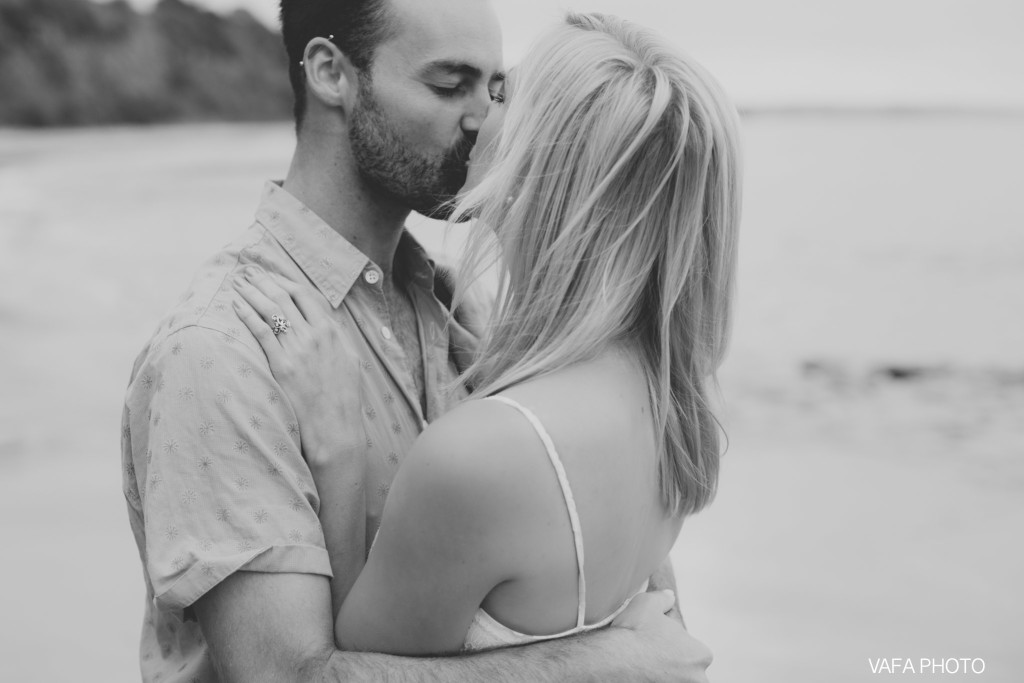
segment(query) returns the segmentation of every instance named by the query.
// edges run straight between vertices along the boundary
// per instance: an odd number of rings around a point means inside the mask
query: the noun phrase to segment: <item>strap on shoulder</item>
[[[584,553],[580,523],[574,498],[564,468],[553,443],[548,433],[534,413],[516,401],[504,396],[488,396],[487,399],[501,402],[518,410],[530,423],[542,441],[550,461],[556,472],[568,513],[574,539],[578,569],[578,599],[577,628],[581,628],[585,625],[586,603],[586,587],[584,571]]]

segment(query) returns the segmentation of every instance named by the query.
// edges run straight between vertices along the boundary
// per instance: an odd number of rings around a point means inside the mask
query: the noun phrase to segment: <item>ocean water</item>
[[[837,114],[832,116],[757,116],[746,119],[747,179],[733,350],[721,373],[726,403],[736,429],[756,432],[758,440],[817,438],[856,445],[868,456],[899,449],[903,458],[956,457],[1001,480],[1024,483],[1024,245],[1024,203],[1017,198],[1024,179],[1024,118],[1007,116],[932,115],[898,116]]]
[[[1017,197],[1024,182],[1024,117],[959,115],[897,116],[839,114],[828,116],[755,115],[745,118],[746,182],[737,303],[731,355],[721,373],[726,401],[739,421],[782,403],[850,398],[836,387],[888,390],[887,372],[917,371],[909,385],[931,396],[961,390],[988,398],[1018,394],[1024,365],[1024,204]],[[249,224],[264,181],[285,174],[293,140],[289,125],[200,126],[44,132],[0,131],[0,362],[8,380],[0,391],[0,460],[83,452],[102,454],[132,358],[157,318],[176,298],[200,260]],[[466,227],[444,229],[421,220],[416,232],[432,249],[457,251]],[[770,418],[806,425],[805,411]]]
[[[1024,119],[1015,117],[925,116],[753,117],[746,122],[748,171],[736,346],[740,353],[764,351],[774,357],[827,358],[919,364],[1019,365],[1024,358],[1024,330],[1012,312],[1024,309],[1024,205],[1016,197],[1024,177]]]
[[[1024,207],[1024,117],[988,115],[765,114],[745,116],[746,188],[735,326],[731,353],[721,373],[723,416],[730,438],[718,502],[687,525],[674,556],[689,627],[717,653],[713,681],[868,681],[868,657],[988,657],[986,680],[1009,681],[1024,668],[1016,643],[1023,598],[1024,557],[1016,540],[1024,522]],[[0,633],[13,647],[0,668],[3,680],[117,680],[135,677],[136,638],[142,598],[138,561],[121,505],[118,435],[122,393],[135,355],[202,259],[249,224],[265,180],[285,174],[293,141],[290,125],[277,124],[0,132],[0,530],[23,562],[5,562],[3,583],[27,588],[2,598],[7,615]],[[465,226],[444,230],[421,221],[413,228],[430,248],[456,252]],[[46,657],[56,643],[77,666]],[[96,585],[100,598],[81,591],[81,583]]]

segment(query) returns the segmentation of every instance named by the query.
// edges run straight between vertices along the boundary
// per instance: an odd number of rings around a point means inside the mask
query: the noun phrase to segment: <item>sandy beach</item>
[[[684,612],[691,631],[717,654],[710,680],[727,683],[844,683],[873,680],[870,659],[984,659],[983,681],[1011,683],[1024,677],[1020,616],[1024,611],[1024,549],[1024,317],[1024,206],[1011,199],[1024,182],[1024,119],[1011,117],[762,116],[745,119],[748,167],[738,312],[732,353],[722,371],[723,415],[730,439],[717,502],[687,523],[673,554]],[[137,644],[144,594],[139,560],[127,523],[121,484],[118,432],[123,390],[135,355],[202,259],[249,224],[264,181],[285,173],[293,137],[288,124],[241,126],[215,125],[38,132],[0,130],[0,537],[7,539],[0,600],[0,681],[138,681]],[[453,251],[462,237],[419,224],[415,230],[431,250]]]

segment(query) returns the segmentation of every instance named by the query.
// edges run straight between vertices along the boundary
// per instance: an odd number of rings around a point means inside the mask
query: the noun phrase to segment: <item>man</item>
[[[125,494],[146,577],[148,601],[141,648],[143,679],[149,681],[533,680],[702,680],[710,655],[675,623],[649,610],[633,609],[612,629],[585,637],[465,657],[423,660],[336,650],[330,591],[342,591],[356,578],[345,570],[376,531],[390,480],[419,430],[461,397],[444,393],[457,371],[450,357],[444,307],[433,294],[434,266],[402,227],[410,210],[431,212],[463,184],[467,157],[500,76],[501,35],[493,10],[482,0],[282,0],[282,25],[296,101],[298,145],[284,184],[269,184],[253,227],[201,269],[180,306],[165,320],[136,362],[126,400],[123,434]],[[270,373],[259,346],[233,313],[232,277],[250,264],[300,283],[323,300],[338,323],[347,352],[360,358],[362,415],[344,416],[347,432],[368,444],[367,480],[372,484],[335,510],[322,510],[302,454],[302,422]],[[345,525],[349,546],[326,549],[317,513]]]

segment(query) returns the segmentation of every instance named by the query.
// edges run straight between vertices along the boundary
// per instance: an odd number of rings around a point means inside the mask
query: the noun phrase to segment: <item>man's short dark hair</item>
[[[357,69],[367,73],[372,63],[376,47],[386,38],[391,28],[387,7],[388,0],[280,0],[280,16],[284,43],[288,58],[289,75],[294,95],[294,111],[296,126],[302,123],[307,107],[307,100],[304,68],[301,64],[306,46],[313,38],[334,36],[333,42],[349,59]]]

